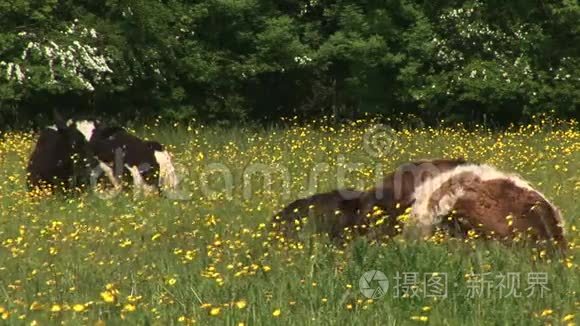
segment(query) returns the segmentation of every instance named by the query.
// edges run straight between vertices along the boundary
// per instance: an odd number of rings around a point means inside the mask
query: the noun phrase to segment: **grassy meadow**
[[[367,120],[338,126],[322,124],[290,125],[286,128],[221,128],[196,125],[142,126],[135,133],[168,145],[181,178],[179,199],[135,195],[129,190],[107,201],[91,193],[73,198],[37,198],[27,195],[24,182],[26,162],[37,135],[23,132],[4,133],[0,140],[0,323],[34,325],[61,324],[113,325],[136,324],[153,325],[313,325],[317,324],[406,325],[572,325],[580,320],[580,274],[578,247],[580,240],[580,126],[574,122],[515,127],[497,133],[481,128],[469,131],[459,128],[386,130]],[[274,213],[296,198],[341,186],[368,188],[399,164],[415,159],[459,156],[521,174],[563,211],[570,248],[566,257],[553,257],[529,248],[509,247],[473,239],[465,241],[450,239],[412,243],[397,239],[379,244],[357,239],[342,249],[333,245],[323,237],[305,237],[301,243],[268,234],[268,223]],[[384,296],[369,300],[360,290],[359,278],[372,269],[384,272],[390,285]],[[446,276],[446,297],[427,295],[427,278],[432,273]],[[546,275],[544,293],[531,287],[530,275]],[[488,279],[477,294],[474,279],[477,275]],[[500,278],[512,274],[511,285],[501,286]]]

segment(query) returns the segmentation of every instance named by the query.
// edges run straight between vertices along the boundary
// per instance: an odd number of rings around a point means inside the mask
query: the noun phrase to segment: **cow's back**
[[[72,161],[71,157],[72,153],[64,136],[56,130],[50,128],[46,128],[41,131],[37,142],[28,162],[27,171],[28,186],[31,187],[46,185],[57,185],[63,182],[67,182],[69,177],[72,173]]]
[[[92,150],[101,161],[113,165],[114,170],[117,175],[123,175],[125,180],[129,183],[132,178],[126,167],[132,168],[136,167],[144,179],[150,184],[158,184],[159,180],[159,165],[155,157],[155,150],[163,150],[162,145],[156,142],[145,141],[129,133],[121,127],[102,127],[96,129],[91,138],[90,143]]]

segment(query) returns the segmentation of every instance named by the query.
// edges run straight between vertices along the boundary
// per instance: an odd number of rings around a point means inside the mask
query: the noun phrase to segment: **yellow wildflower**
[[[240,300],[235,303],[235,304],[238,309],[242,309],[246,307],[247,306],[247,302],[244,300]]]
[[[85,305],[81,304],[76,304],[73,306],[73,310],[76,312],[81,312],[85,310]]]

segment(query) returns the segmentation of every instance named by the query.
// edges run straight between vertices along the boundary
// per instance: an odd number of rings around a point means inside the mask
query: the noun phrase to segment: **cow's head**
[[[71,159],[75,179],[74,184],[84,183],[88,182],[90,175],[90,170],[98,164],[98,163],[90,146],[85,133],[78,128],[77,122],[72,120],[64,121],[61,119],[57,119],[55,124],[57,131],[65,141],[66,147],[63,151],[67,157]]]
[[[77,129],[76,122],[69,120],[66,122],[57,119],[55,126],[58,133],[65,139],[68,146],[67,150],[74,152],[82,152],[88,143],[84,135]]]

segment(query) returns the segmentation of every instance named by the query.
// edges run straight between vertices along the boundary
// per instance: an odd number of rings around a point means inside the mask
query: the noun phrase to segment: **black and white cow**
[[[58,118],[56,124],[45,128],[41,131],[34,149],[29,159],[27,170],[27,185],[30,191],[37,188],[61,192],[69,192],[73,190],[80,190],[89,185],[92,171],[101,168],[115,186],[115,181],[112,177],[112,171],[95,157],[90,147],[86,137],[74,122],[66,123]]]
[[[77,124],[79,129],[90,135],[89,145],[100,161],[104,162],[114,170],[116,178],[131,179],[137,190],[151,191],[155,189],[162,190],[174,190],[177,185],[177,177],[169,154],[158,141],[145,141],[131,134],[121,127],[110,127],[92,124],[88,121],[84,121]]]
[[[76,121],[72,120],[65,122],[57,118],[57,124],[43,129],[28,163],[28,180],[29,188],[48,186],[65,190],[76,189],[81,189],[100,178],[103,173],[116,190],[121,188],[120,178],[132,179],[136,190],[149,192],[155,189],[174,189],[177,185],[177,179],[170,156],[160,143],[153,141],[145,141],[130,134],[122,128],[104,126],[99,121],[85,120]]]

